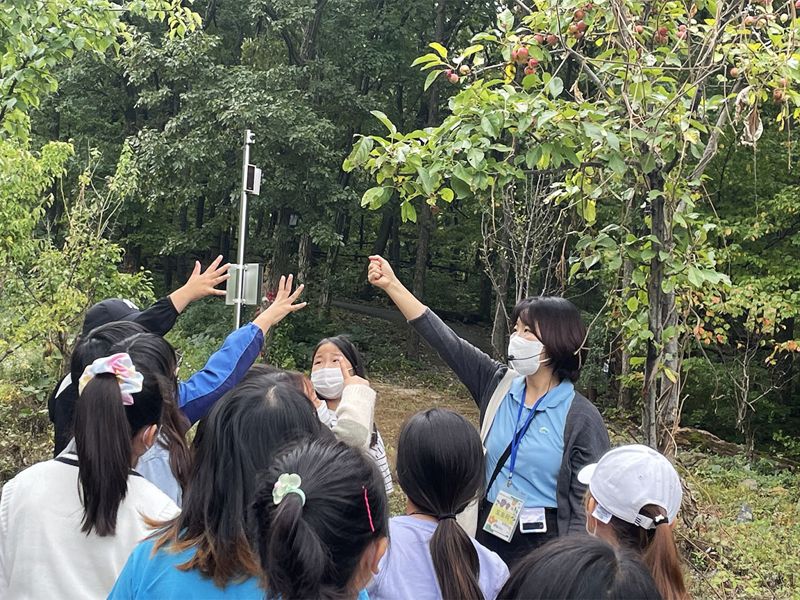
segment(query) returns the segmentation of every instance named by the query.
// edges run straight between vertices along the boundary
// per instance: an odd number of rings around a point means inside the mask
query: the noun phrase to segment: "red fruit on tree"
[[[785,99],[785,94],[783,90],[778,88],[773,90],[773,100],[777,103],[782,103]]]
[[[800,10],[800,0],[797,0],[795,3],[795,8],[799,10]]]
[[[747,27],[751,27],[756,24],[757,20],[754,16],[748,15],[744,20],[744,26]]]
[[[454,72],[450,69],[448,69],[444,71],[444,75],[449,78],[453,73]]]
[[[544,35],[540,33],[539,33],[534,36],[535,41],[538,45],[542,45],[544,43],[545,39]]]
[[[459,73],[462,75],[468,75],[470,72],[470,67],[467,65],[463,65],[459,67]]]
[[[551,45],[556,45],[558,42],[558,37],[554,34],[549,34],[546,39],[548,44]]]
[[[659,28],[657,34],[661,37],[667,37],[668,33],[668,29],[667,28],[662,26],[662,27]]]
[[[587,24],[583,21],[581,20],[576,23],[576,25],[578,29],[578,31],[583,32],[585,32],[587,28]]]
[[[729,71],[730,76],[733,78],[737,78],[740,74],[740,70],[736,67],[732,67]]]
[[[581,39],[583,36],[584,38],[584,33],[581,31],[579,31],[574,34],[575,39]]]
[[[644,26],[640,24],[636,24],[634,28],[634,29],[637,34],[641,34],[644,30]]]
[[[516,48],[512,50],[510,56],[511,60],[515,62],[517,61],[518,51]]]
[[[568,28],[569,33],[574,34],[578,32],[579,31],[576,22],[575,24],[574,22],[570,24]]]
[[[786,78],[781,78],[780,81],[780,85],[784,88],[786,88],[788,84],[788,82]]]
[[[538,66],[539,62],[536,58],[530,58],[528,62],[528,66],[535,69]]]
[[[453,84],[457,84],[460,80],[459,76],[451,71],[447,78],[448,78],[449,82]]]
[[[578,21],[582,20],[585,16],[585,11],[581,9],[577,9],[574,13],[574,20]]]
[[[529,66],[524,69],[525,76],[530,75],[531,75],[535,73],[535,69]]]
[[[526,46],[522,46],[517,49],[517,55],[516,57],[518,62],[522,63],[528,60],[529,55],[529,51]]]

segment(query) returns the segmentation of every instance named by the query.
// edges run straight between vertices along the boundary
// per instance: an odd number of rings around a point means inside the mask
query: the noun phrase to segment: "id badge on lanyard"
[[[533,520],[534,515],[531,510],[524,507],[525,495],[513,488],[512,480],[516,462],[517,453],[522,440],[530,425],[541,402],[548,394],[544,395],[533,406],[521,430],[516,429],[521,418],[524,403],[520,404],[515,427],[515,434],[512,440],[509,468],[510,472],[506,485],[506,489],[502,489],[498,494],[483,526],[483,530],[505,541],[510,543],[519,522],[521,533],[528,533],[522,529],[524,524]],[[520,521],[520,517],[524,514],[526,518]]]

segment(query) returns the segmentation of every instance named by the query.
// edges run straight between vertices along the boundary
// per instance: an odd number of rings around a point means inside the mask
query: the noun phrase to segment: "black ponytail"
[[[382,478],[373,461],[358,450],[340,442],[320,439],[304,440],[277,459],[259,484],[253,509],[257,532],[257,544],[267,588],[272,596],[288,600],[304,598],[340,599],[354,596],[359,590],[353,589],[353,578],[369,544],[386,536],[388,528],[388,505]],[[301,479],[300,487],[305,495],[305,505],[299,495],[290,492],[277,506],[273,500],[273,488],[281,474],[298,474]]]
[[[118,507],[127,494],[127,482],[132,460],[132,438],[145,427],[160,423],[164,399],[175,387],[175,354],[171,346],[162,338],[153,334],[137,334],[132,337],[140,341],[135,344],[124,341],[107,350],[106,356],[121,352],[128,353],[136,369],[144,378],[141,391],[133,394],[133,404],[123,404],[119,385],[114,374],[98,374],[86,384],[76,403],[74,430],[79,467],[79,480],[84,513],[81,530],[88,534],[93,531],[99,536],[115,535]],[[99,328],[89,334],[86,344],[93,345],[92,336]],[[79,361],[72,359],[73,373]]]
[[[88,534],[93,530],[101,537],[115,534],[118,507],[127,493],[127,480],[132,457],[131,431],[122,400],[119,385],[114,374],[101,374],[87,384],[77,402],[75,416],[75,439],[79,464],[79,478],[84,509],[81,531]]]
[[[479,584],[479,560],[476,548],[466,533],[455,520],[455,515],[465,509],[483,487],[484,477],[484,457],[480,438],[474,427],[462,416],[452,411],[441,409],[431,409],[416,414],[409,418],[401,431],[398,443],[397,472],[400,486],[420,513],[438,518],[438,525],[430,541],[430,553],[440,589],[443,598],[475,599],[484,600]]]

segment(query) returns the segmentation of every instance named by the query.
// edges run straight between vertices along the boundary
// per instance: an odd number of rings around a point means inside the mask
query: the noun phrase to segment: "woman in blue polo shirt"
[[[459,520],[484,546],[496,552],[511,566],[520,558],[553,537],[585,530],[583,503],[586,487],[578,481],[578,473],[583,466],[595,462],[609,447],[609,438],[601,416],[595,407],[574,388],[587,353],[585,346],[586,330],[577,308],[568,300],[557,297],[536,297],[520,301],[512,315],[513,332],[508,347],[509,366],[496,361],[458,336],[405,288],[382,257],[374,256],[370,258],[369,281],[386,292],[415,330],[431,345],[467,388],[480,409],[481,435],[486,451],[486,492],[480,502],[477,521]]]

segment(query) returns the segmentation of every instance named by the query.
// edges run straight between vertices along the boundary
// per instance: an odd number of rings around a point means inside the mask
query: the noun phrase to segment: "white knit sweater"
[[[79,498],[78,466],[51,460],[32,465],[4,485],[0,502],[0,596],[3,600],[56,598],[105,599],[135,545],[151,532],[145,527],[142,515],[159,520],[173,518],[179,511],[171,499],[142,477],[133,474],[128,477],[128,493],[119,508],[115,536],[100,537],[93,533],[87,535],[80,530],[84,512]],[[65,453],[64,458],[77,460],[77,456]]]

